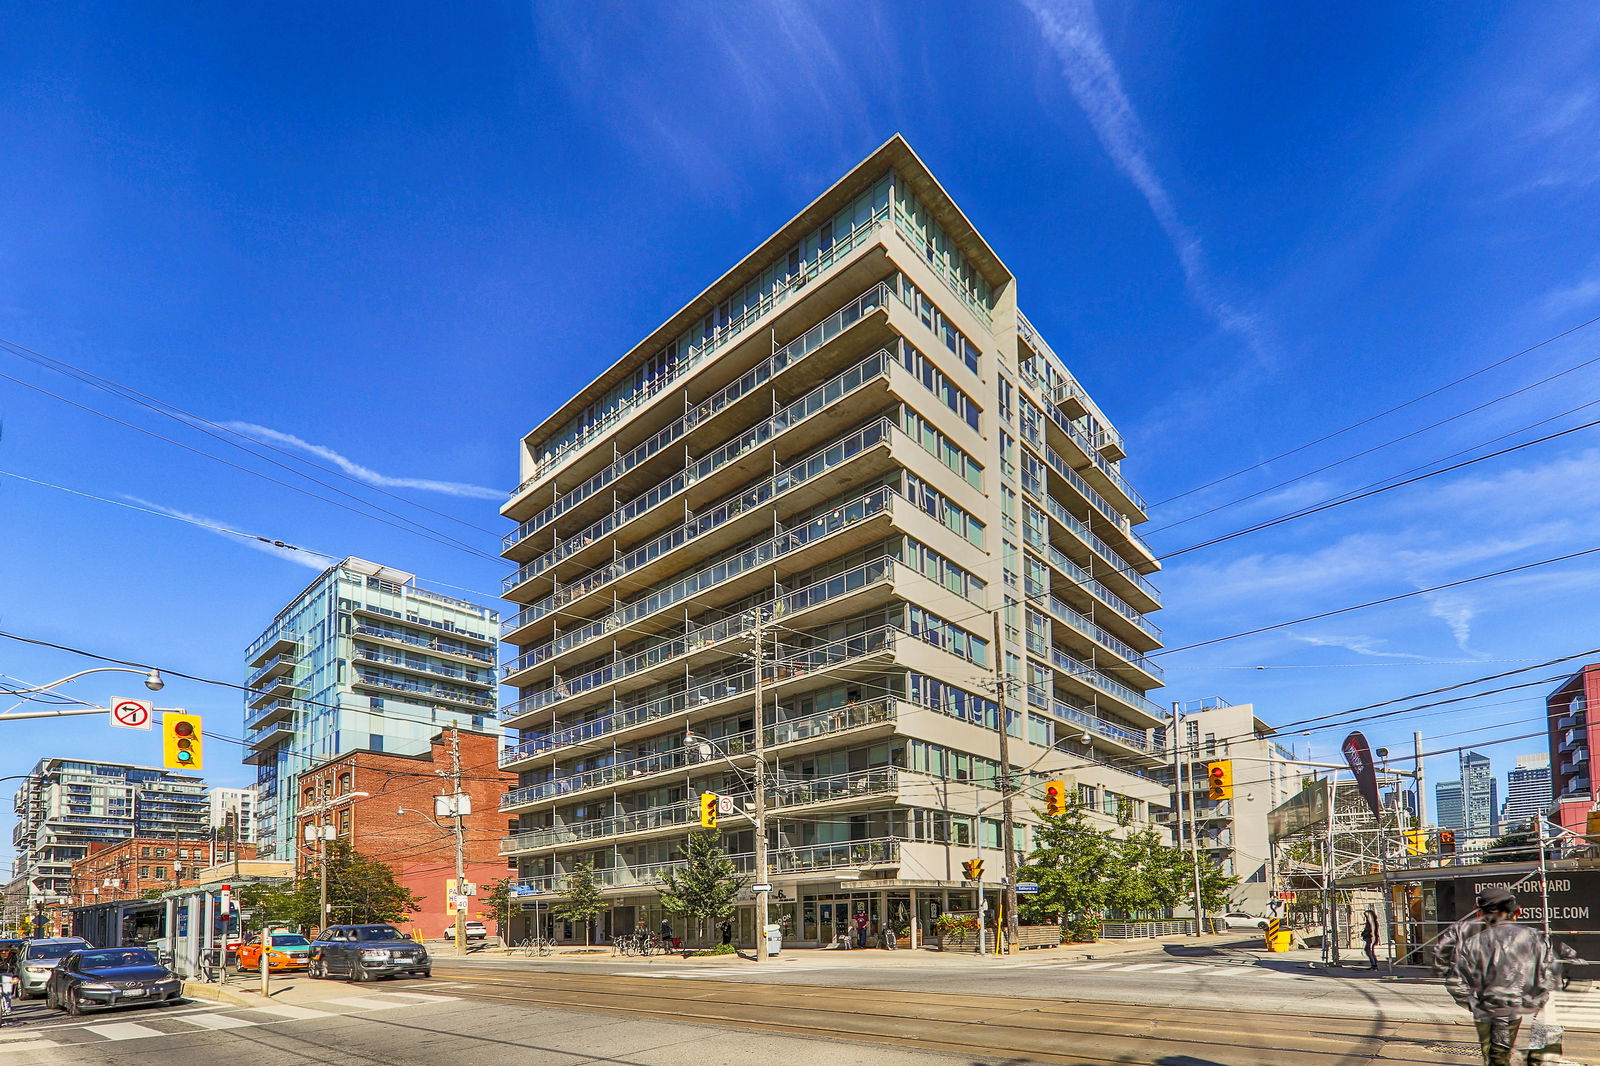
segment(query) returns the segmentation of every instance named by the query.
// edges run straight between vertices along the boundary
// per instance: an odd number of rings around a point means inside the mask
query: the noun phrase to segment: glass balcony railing
[[[298,664],[300,660],[299,654],[292,652],[286,652],[272,657],[258,669],[248,676],[245,683],[247,689],[254,689],[259,682],[272,676],[292,673],[294,666]]]
[[[552,748],[591,740],[693,708],[707,707],[752,691],[755,671],[751,668],[706,680],[689,682],[684,691],[636,705],[614,709],[589,721],[561,729],[549,737]],[[785,680],[893,649],[896,639],[905,636],[897,628],[887,626],[786,656],[766,666],[768,684]]]
[[[785,532],[733,558],[721,562],[634,601],[607,616],[615,619],[614,628],[619,628],[745,570],[766,563],[840,527],[827,518],[816,519]],[[862,453],[889,440],[894,423],[887,419],[879,419],[751,490],[761,503],[763,491],[785,492],[836,469]],[[564,587],[563,593],[549,595],[525,607],[516,618],[517,628],[539,620],[614,578],[606,567],[587,578]],[[727,568],[728,572],[715,577],[718,567]],[[759,559],[751,553],[762,553]]]
[[[1042,433],[1023,425],[1021,436],[1031,444],[1047,465],[1071,485],[1098,511],[1120,530],[1122,535],[1145,551],[1152,559],[1156,558],[1154,551],[1133,529],[1130,519],[1113,506],[1055,451],[1053,447],[1044,442]]]
[[[1073,658],[1057,647],[1052,645],[1049,656],[1053,666],[1060,672],[1077,678],[1132,707],[1154,717],[1163,717],[1166,713],[1162,708],[1134,689]]]
[[[375,626],[358,624],[352,629],[355,635],[369,637],[403,643],[429,651],[471,658],[477,661],[492,665],[494,661],[493,653],[489,650],[453,644],[437,638],[430,638],[417,634]]]
[[[645,383],[637,392],[555,452],[536,463],[531,474],[511,494],[512,498],[561,464],[567,457],[607,432],[630,415],[633,410],[671,385],[687,376],[713,354],[726,346],[805,286],[807,282],[854,250],[865,245],[887,218],[886,208],[847,233],[836,235],[834,243],[794,274],[777,283],[763,298],[717,330],[715,334],[691,345],[670,371]]]
[[[1061,412],[1054,402],[1042,405],[1045,415],[1072,440],[1092,462],[1096,469],[1121,491],[1141,512],[1147,512],[1148,506],[1145,500],[1126,480],[1116,466],[1101,453],[1100,446],[1113,438],[1103,433],[1100,441],[1093,440]],[[1043,392],[1048,392],[1047,388],[1035,379],[1028,379],[1035,381],[1038,388]]]
[[[579,486],[567,492],[551,506],[523,523],[503,539],[503,548],[510,548],[586,498],[652,457],[700,424],[800,361],[876,309],[884,306],[891,292],[880,282],[779,350],[762,363],[700,403]],[[592,539],[609,531],[591,527],[534,561],[539,572],[582,547],[585,538]],[[581,497],[563,506],[562,500],[581,493]]]
[[[1164,678],[1164,671],[1162,667],[1074,609],[1054,594],[1045,593],[1037,597],[1029,596],[1037,603],[1043,603],[1053,617],[1112,651],[1126,661],[1158,679]]]
[[[830,381],[818,387],[769,418],[638,498],[649,500],[651,509],[721,468],[743,457],[746,453],[886,374],[892,357],[882,349]],[[639,548],[554,590],[552,602],[567,602],[641,566],[807,480],[795,473],[807,469],[809,460],[804,460],[753,486],[745,486],[706,511]],[[506,592],[532,577],[528,564],[504,580]],[[635,509],[631,503],[612,513],[633,517],[649,508]]]
[[[1128,561],[1053,497],[1043,490],[1042,485],[1038,492],[1028,491],[1026,497],[1032,502],[1044,504],[1050,515],[1069,530],[1100,557],[1112,571],[1136,585],[1158,604],[1162,603],[1160,591]]]
[[[496,702],[495,696],[488,694],[464,693],[439,685],[433,685],[423,682],[386,677],[357,669],[354,683],[362,685],[451,702],[492,710]]]
[[[427,662],[421,662],[401,654],[357,645],[351,657],[356,661],[394,667],[411,671],[421,672],[470,684],[483,685],[495,684],[491,671],[479,672],[452,664]]]
[[[1152,751],[1145,733],[1110,722],[1056,698],[1039,686],[1028,686],[1029,703],[1046,710],[1059,719],[1071,722],[1103,737],[1109,738],[1142,751]]]
[[[819,518],[809,519],[785,529],[769,541],[750,550],[759,551],[767,545],[774,549],[771,559],[815,542],[819,538],[872,516],[888,508],[897,494],[884,486]],[[527,651],[502,666],[502,678],[506,678],[624,627],[628,622],[621,619],[621,612],[612,612]],[[709,633],[725,623],[717,622],[686,632],[685,638],[691,640],[705,632],[702,644],[710,641]],[[710,586],[692,575],[674,584],[693,588],[696,596]],[[727,580],[749,569],[741,565],[717,580]],[[680,596],[668,601],[664,607],[685,597]],[[741,562],[749,555],[747,551],[738,557]],[[783,606],[787,596],[775,602]],[[706,569],[714,572],[719,563]]]
[[[867,840],[789,847],[769,848],[769,872],[774,875],[871,866],[895,865],[900,861],[900,842],[893,838],[876,838]],[[605,888],[626,888],[661,884],[663,872],[680,868],[683,860],[665,862],[608,868],[594,871],[598,880]],[[515,884],[538,893],[559,893],[565,881],[565,874],[554,874],[519,879]],[[742,853],[728,856],[741,874],[754,871],[754,854]]]
[[[1032,530],[1025,530],[1024,539],[1029,545],[1046,556],[1050,565],[1094,595],[1117,614],[1131,622],[1154,638],[1159,639],[1161,634],[1160,628],[1148,620],[1144,614],[1133,607],[1098,580],[1092,577],[1046,539],[1032,535]]]

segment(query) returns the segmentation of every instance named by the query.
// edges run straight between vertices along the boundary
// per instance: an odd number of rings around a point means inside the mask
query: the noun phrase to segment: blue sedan
[[[48,1004],[75,1016],[88,1011],[152,1004],[170,1005],[181,1001],[181,981],[150,952],[142,948],[127,948],[79,950],[68,955],[55,967],[46,984],[45,993]]]

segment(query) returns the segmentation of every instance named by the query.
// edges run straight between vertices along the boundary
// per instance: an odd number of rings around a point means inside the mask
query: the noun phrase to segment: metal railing
[[[1032,705],[1049,710],[1057,718],[1072,722],[1097,734],[1143,751],[1150,751],[1151,747],[1144,733],[1107,721],[1089,712],[1056,698],[1039,686],[1029,685],[1028,690],[1029,701]]]
[[[1073,514],[1059,501],[1042,490],[1037,493],[1029,492],[1026,497],[1034,502],[1043,502],[1049,515],[1062,525],[1098,555],[1115,572],[1143,590],[1158,604],[1162,603],[1160,591],[1126,559]]]
[[[494,708],[496,701],[494,695],[461,693],[441,686],[386,677],[357,670],[355,682],[359,684],[413,694],[490,709]]]
[[[769,850],[769,871],[775,874],[896,864],[900,861],[899,840],[891,838],[877,838],[869,840],[789,847],[781,846]],[[683,859],[628,867],[616,867],[594,871],[596,878],[606,888],[618,888],[661,884],[663,872],[682,868]],[[515,884],[542,893],[558,892],[566,877],[564,873],[519,879]],[[740,873],[754,872],[754,856],[748,852],[728,856]]]
[[[491,665],[495,662],[493,653],[487,649],[479,649],[464,645],[452,646],[436,638],[430,638],[377,626],[357,624],[353,629],[354,635],[383,639],[399,642],[438,653],[458,655]]]

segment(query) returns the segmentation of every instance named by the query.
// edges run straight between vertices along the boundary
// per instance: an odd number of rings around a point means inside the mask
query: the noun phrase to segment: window
[[[1014,407],[1013,403],[1014,387],[1005,376],[1001,375],[998,379],[999,410],[1002,420],[1008,423],[1012,422],[1014,415]]]
[[[1216,754],[1217,746],[1217,741],[1214,733],[1206,733],[1205,738],[1206,755],[1210,756]]]
[[[153,875],[155,879],[165,879],[167,876],[167,869],[163,866],[158,866],[154,868]]]
[[[340,773],[338,780],[338,794],[344,794],[349,793],[352,789],[352,778],[353,776],[351,772]]]
[[[947,438],[930,423],[908,407],[902,406],[902,429],[917,444],[959,475],[975,488],[982,489],[982,467],[978,462]]]
[[[140,866],[138,869],[138,877],[141,879],[148,879],[150,875],[150,866]]]
[[[978,405],[963,391],[956,386],[916,348],[902,339],[896,347],[896,360],[904,367],[929,391],[938,397],[974,430],[980,429],[980,413]]]
[[[348,807],[344,807],[338,813],[338,833],[341,835],[348,835],[351,828],[351,813]]]
[[[914,475],[905,473],[903,483],[903,493],[906,498],[930,516],[977,547],[982,548],[984,544],[984,525],[967,511],[952,502],[942,493],[933,488]]]
[[[150,847],[146,846],[141,848],[141,857],[148,858],[152,856],[152,850]]]

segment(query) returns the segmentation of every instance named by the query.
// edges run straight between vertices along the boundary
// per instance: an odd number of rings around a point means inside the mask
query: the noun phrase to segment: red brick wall
[[[455,877],[453,820],[434,819],[434,797],[449,791],[447,780],[435,771],[450,769],[449,735],[435,736],[430,754],[412,757],[365,751],[353,752],[297,776],[301,808],[306,807],[306,789],[335,798],[347,791],[369,793],[336,807],[322,816],[339,829],[339,837],[360,853],[391,865],[400,883],[423,901],[412,919],[421,934],[437,938],[455,920],[445,912],[446,881]],[[478,883],[481,891],[512,872],[498,850],[510,819],[498,811],[499,800],[517,778],[498,769],[499,737],[465,732],[459,733],[463,790],[471,797],[472,812],[465,820],[466,880]],[[304,843],[304,827],[314,819],[300,816],[298,866],[303,870],[316,860],[315,846]],[[493,925],[488,914],[475,902],[467,915]]]
[[[132,838],[112,844],[91,845],[89,854],[73,864],[73,896],[76,905],[140,898],[148,890],[168,890],[198,883],[196,875],[210,864],[213,853],[220,862],[226,853],[225,847],[219,844],[214,852],[209,839],[180,839],[176,842],[170,837]],[[235,845],[240,857],[248,860],[255,858],[255,845]],[[181,876],[175,882],[172,868],[175,861],[181,865]],[[106,879],[121,882],[117,887],[106,887]],[[164,876],[156,876],[157,869],[164,871]]]

